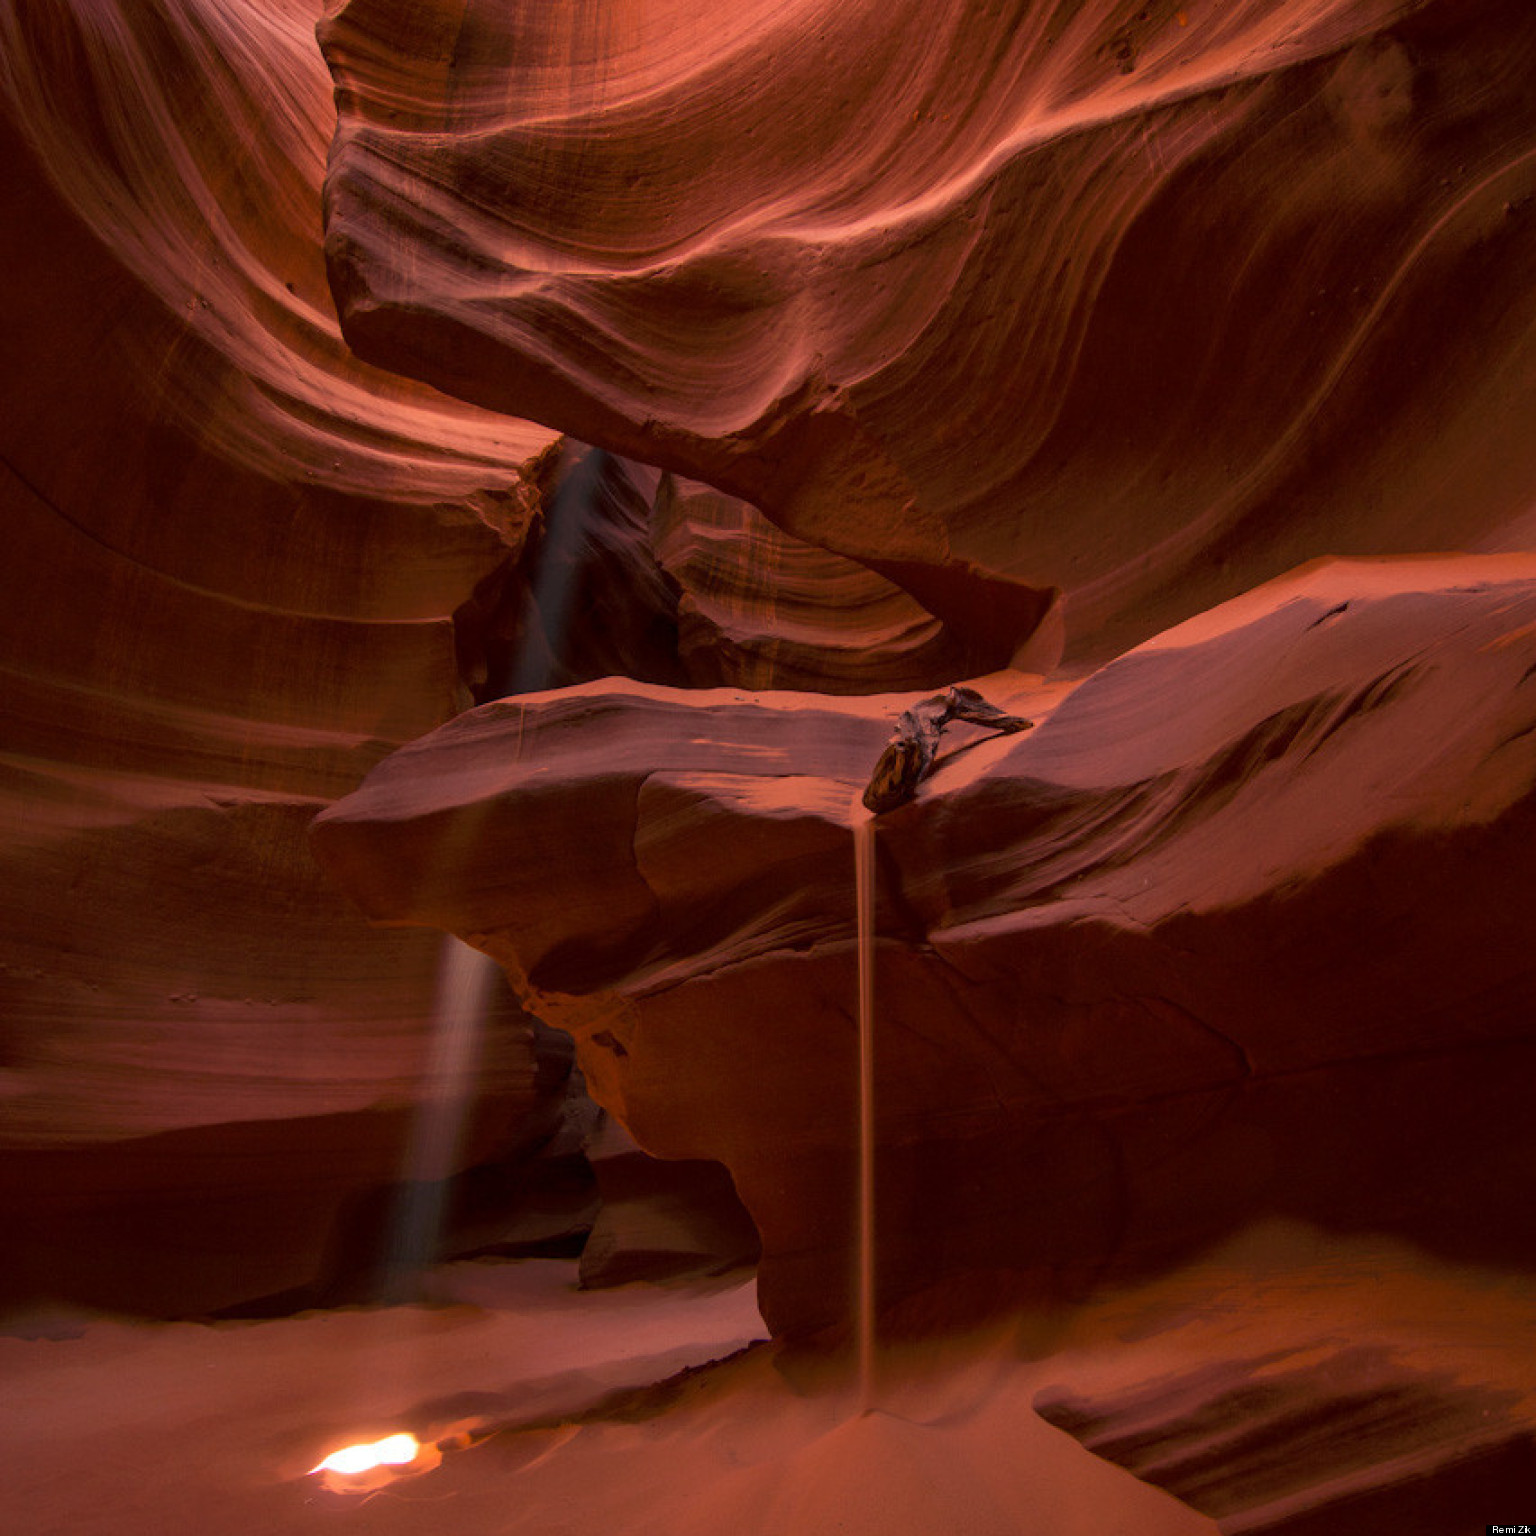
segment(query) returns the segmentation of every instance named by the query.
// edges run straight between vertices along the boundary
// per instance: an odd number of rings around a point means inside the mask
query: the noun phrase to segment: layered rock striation
[[[876,1085],[878,1275],[887,1326],[919,1326],[1169,1260],[1245,1221],[1279,1212],[1341,1229],[1363,1224],[1476,1258],[1530,1260],[1525,1235],[1504,1214],[1536,1151],[1520,1126],[1518,1085],[1536,1050],[1525,1003],[1532,981],[1527,910],[1536,763],[1536,561],[1504,556],[1315,564],[1152,639],[1073,686],[1002,673],[978,685],[991,699],[1042,722],[1020,737],[952,741],[915,801],[877,822]],[[591,1089],[653,1154],[724,1161],[762,1235],[761,1306],[776,1331],[799,1335],[846,1320],[851,1294],[857,1088],[851,826],[855,798],[905,697],[838,699],[669,690],[614,680],[482,707],[392,756],[313,827],[320,860],[377,921],[447,927],[500,959],[528,1007],[574,1035]]]
[[[573,8],[487,0],[347,0],[321,27],[341,111],[326,187],[328,260],[346,336],[362,356],[460,395],[702,480],[745,499],[798,537],[876,566],[973,643],[1016,644],[1064,589],[1078,655],[1101,658],[1311,557],[1519,546],[1528,541],[1536,464],[1527,425],[1536,402],[1536,317],[1526,280],[1536,239],[1536,113],[1527,84],[1536,56],[1536,22],[1520,0],[1260,0],[853,4],[816,0],[719,8],[702,0]]]
[[[0,493],[9,536],[0,619],[0,918],[5,1037],[0,1057],[0,1198],[17,1235],[0,1302],[47,1294],[152,1311],[206,1311],[358,1273],[379,1232],[429,1077],[441,943],[433,935],[375,932],[312,866],[305,825],[383,755],[482,697],[624,671],[660,681],[859,687],[870,667],[895,686],[922,686],[1002,655],[969,653],[928,612],[866,569],[777,532],[745,504],[602,453],[557,447],[555,432],[468,406],[358,360],[341,338],[322,259],[321,185],[336,116],[314,35],[318,3],[14,4],[0,5],[0,133],[7,155]],[[547,1119],[552,1092],[528,1019],[494,1013],[464,1160],[511,1155]]]
[[[1492,1219],[1447,1215],[1464,1163],[1431,1086],[1443,1050],[1496,1107],[1518,1054],[1521,723],[1516,565],[1334,566],[1167,629],[1316,554],[1520,547],[1532,532],[1534,21],[1515,0],[1316,0],[1316,4],[751,6],[342,3],[0,3],[0,138],[8,159],[0,491],[11,534],[0,618],[4,1197],[19,1292],[70,1291],[90,1251],[94,1301],[196,1311],[307,1283],[354,1209],[395,1178],[427,1070],[439,940],[369,928],[309,862],[307,824],[391,750],[502,689],[574,682],[574,691],[474,714],[387,768],[321,832],[319,846],[376,918],[461,931],[498,955],[535,1006],[577,1034],[592,1078],[647,1148],[730,1163],[766,1238],[765,1295],[783,1332],[836,1320],[850,1222],[849,807],[906,695],[1007,663],[1048,670],[1065,616],[1077,660],[1119,657],[1079,687],[997,678],[996,699],[1046,723],[1019,742],[965,745],[918,803],[881,824],[883,986],[894,1010],[884,1057],[888,1312],[964,1275],[1083,1274],[1274,1203],[1286,1168],[1309,1214],[1499,1247]],[[471,1155],[508,1152],[551,1106],[533,1023],[497,1013]],[[1355,1192],[1324,1177],[1334,1105],[1357,1069],[1382,1150]],[[920,1083],[953,1109],[941,1132],[909,1100]],[[1408,1194],[1386,1178],[1394,1158],[1427,1171]],[[988,1248],[997,1210],[1029,1241]],[[759,1167],[763,1134],[784,1152],[779,1175]]]
[[[475,694],[480,700],[613,676],[686,687],[724,686],[842,694],[945,685],[954,678],[1007,663],[1012,644],[970,643],[895,584],[859,563],[786,534],[740,498],[568,440],[546,476],[551,488],[507,580],[487,583],[477,592],[471,628],[481,643]],[[1033,650],[1043,664],[1059,651],[1060,613],[1055,608]]]
[[[315,870],[304,843],[307,820],[387,752],[470,703],[461,608],[510,560],[539,505],[538,470],[555,434],[484,413],[358,363],[341,340],[321,261],[320,186],[335,114],[313,38],[318,3],[7,3],[0,5],[0,147],[5,163],[0,351],[0,501],[8,537],[0,582],[0,1013],[0,1193],[9,1240],[0,1302],[40,1293],[160,1311],[218,1307],[313,1280],[345,1200],[396,1179],[428,1058],[439,939],[373,932]],[[529,1024],[509,1022],[488,1051],[482,1150],[506,1136],[538,1095]]]

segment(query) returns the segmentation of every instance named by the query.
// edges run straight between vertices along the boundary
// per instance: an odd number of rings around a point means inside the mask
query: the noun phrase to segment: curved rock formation
[[[1415,1369],[1379,1346],[1348,1345],[1333,1337],[1308,1350],[1280,1348],[1249,1359],[1183,1372],[1095,1402],[1057,1389],[1036,1396],[1036,1412],[1104,1457],[1221,1521],[1221,1530],[1253,1536],[1321,1536],[1332,1531],[1426,1529],[1455,1524],[1469,1505],[1520,1500],[1536,1469],[1536,1443],[1518,1410],[1519,1394],[1469,1385],[1450,1373]]]
[[[728,21],[702,0],[570,8],[486,0],[346,0],[321,29],[342,112],[327,182],[329,264],[347,337],[362,355],[455,393],[707,481],[753,502],[797,536],[875,565],[967,637],[1017,641],[1039,619],[1046,590],[1066,589],[1077,653],[1101,657],[1315,555],[1520,546],[1536,487],[1536,314],[1524,276],[1536,251],[1536,110],[1526,84],[1536,63],[1536,20],[1519,0],[1110,1],[1090,6],[1035,0],[735,6]]]
[[[535,520],[512,578],[481,589],[471,629],[483,638],[484,666],[477,673],[480,700],[616,675],[679,686],[729,686],[843,694],[945,685],[955,677],[1006,665],[1016,645],[961,637],[897,586],[859,563],[786,535],[741,499],[569,441],[551,472],[552,492]],[[1029,650],[1036,666],[1054,664],[1060,649],[1060,611],[1053,608]]]
[[[764,1247],[761,1304],[781,1339],[846,1332],[858,1270],[853,807],[902,708],[965,677],[1038,728],[990,741],[952,727],[931,780],[877,823],[876,1262],[881,1341],[1156,1269],[1150,1283],[1019,1322],[1030,1365],[955,1348],[882,1351],[880,1414],[807,1390],[776,1453],[769,1356],[680,1389],[692,1407],[651,1428],[529,1429],[440,1469],[469,1529],[505,1529],[507,1469],[528,1477],[524,1524],[585,1508],[601,1530],[935,1528],[960,1507],[975,1528],[1326,1531],[1444,1516],[1530,1485],[1536,1384],[1521,1348],[1531,1309],[1532,866],[1536,817],[1536,556],[1494,556],[1536,536],[1535,13],[1525,0],[335,0],[190,0],[0,0],[0,239],[10,280],[0,301],[0,1123],[0,1307],[46,1299],[205,1317],[374,1297],[381,1249],[410,1273],[441,1218],[463,1253],[554,1251],[595,1218],[586,1282],[715,1269]],[[486,1393],[484,1347],[546,1334],[405,1313],[419,1385],[355,1384],[374,1314],[237,1328],[90,1328],[80,1351],[9,1340],[31,1380],[32,1524],[107,1509],[160,1532],[172,1501],[257,1529],[328,1519],[299,1477],[314,1437],[411,1401],[542,1416],[550,1381]],[[496,958],[554,1032],[502,995],[488,1011],[458,1148],[447,1119],[467,1040],[436,1027],[440,935],[456,931]],[[1191,1252],[1273,1216],[1291,1237],[1192,1283]],[[584,1323],[631,1355],[655,1336],[631,1294]],[[507,1268],[437,1294],[525,1309],[533,1292]],[[348,1358],[323,1411],[272,1389]],[[634,1500],[634,1456],[671,1455],[664,1500]],[[572,1053],[645,1155],[610,1126],[573,1094]],[[199,1462],[184,1484],[139,1452],[175,1441]],[[798,1387],[827,1387],[841,1368],[778,1351]],[[1454,549],[1476,555],[1311,564],[1313,557]],[[129,1355],[149,1391],[142,1414],[118,1413]],[[434,1530],[443,1490],[398,1516]]]
[[[363,1258],[329,1251],[349,1232],[355,1248],[399,1171],[430,1050],[438,940],[370,930],[312,868],[302,833],[317,808],[353,787],[372,762],[484,694],[621,670],[680,684],[700,676],[850,686],[878,648],[893,678],[916,687],[944,678],[963,655],[934,619],[862,569],[759,527],[756,561],[727,547],[757,515],[726,498],[669,494],[662,531],[655,471],[611,459],[590,483],[579,452],[556,456],[552,432],[469,407],[359,362],[341,340],[321,259],[320,188],[335,112],[313,34],[317,2],[66,4],[0,3],[0,134],[7,160],[0,491],[9,537],[0,614],[0,800],[5,1038],[0,1058],[0,1195],[14,1227],[26,1226],[0,1296],[44,1292],[146,1310],[197,1311],[292,1291]],[[517,1150],[542,1087],[528,1022],[507,1015],[497,1027],[481,1084],[481,1130],[465,1157]],[[816,585],[850,609],[817,632]],[[688,600],[688,659],[678,658],[679,596]]]
[[[7,533],[0,608],[0,977],[5,1025],[0,1060],[0,1183],[11,1242],[1,1294],[39,1290],[155,1310],[221,1306],[313,1279],[340,1200],[395,1179],[424,1064],[439,944],[435,937],[373,933],[315,871],[303,841],[306,821],[391,748],[444,720],[469,701],[454,615],[514,549],[539,497],[528,473],[553,434],[486,414],[359,364],[341,341],[321,263],[320,186],[333,118],[309,0],[220,3],[0,3],[0,138],[4,164],[0,497]],[[532,1100],[535,1072],[526,1023],[510,1024],[490,1053],[484,1146],[498,1141]]]
[[[749,504],[687,479],[664,477],[652,522],[651,539],[660,564],[678,586],[678,647],[692,685],[852,694],[945,685],[955,678],[1008,665],[1016,646],[961,632],[943,623],[898,586],[863,565],[785,534]],[[1052,665],[1060,653],[1054,609],[1034,649],[1036,666]]]
[[[957,746],[911,804],[878,821],[877,1078],[879,1276],[890,1326],[919,1326],[931,1306],[947,1317],[1172,1256],[1252,1217],[1282,1211],[1327,1225],[1363,1221],[1479,1257],[1536,1257],[1519,1227],[1497,1221],[1511,1188],[1491,1175],[1479,1127],[1498,1124],[1501,1161],[1530,1166],[1517,1089],[1536,1051],[1526,1004],[1533,978],[1524,890],[1536,841],[1536,558],[1513,556],[1312,566],[1153,639],[1066,693],[995,677],[982,691],[1044,721],[1025,735]],[[377,920],[446,926],[500,959],[529,1007],[574,1034],[592,1091],[655,1154],[723,1160],[764,1237],[760,1305],[775,1331],[802,1334],[846,1316],[856,1138],[851,808],[899,702],[670,691],[613,681],[482,707],[394,755],[314,824],[321,859]]]

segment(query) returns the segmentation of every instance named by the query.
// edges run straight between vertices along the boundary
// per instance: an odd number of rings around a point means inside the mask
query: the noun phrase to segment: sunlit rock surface
[[[348,340],[374,362],[734,491],[803,539],[873,562],[970,636],[1018,638],[1040,615],[1033,593],[1065,588],[1077,652],[1099,657],[1316,555],[1522,546],[1536,489],[1536,304],[1526,277],[1536,253],[1536,17],[1522,0],[1158,0],[744,4],[648,0],[594,7],[494,0],[346,0],[321,28],[342,111],[327,183],[327,253]]]
[[[1505,556],[1316,564],[1165,633],[1067,690],[1009,673],[981,682],[993,699],[1042,720],[1031,733],[955,747],[914,803],[878,821],[877,1086],[879,1278],[892,1327],[919,1327],[1024,1294],[1062,1295],[1103,1276],[1173,1259],[1250,1218],[1278,1211],[1346,1229],[1362,1223],[1483,1259],[1530,1259],[1528,1231],[1504,1215],[1536,1152],[1517,1106],[1536,1048],[1527,1002],[1533,980],[1528,911],[1536,771],[1536,558]],[[379,921],[442,925],[494,953],[539,1015],[574,1033],[591,1089],[652,1153],[723,1160],[764,1237],[761,1306],[776,1331],[800,1334],[847,1318],[857,1112],[851,805],[900,701],[677,691],[607,682],[478,709],[401,751],[314,823],[321,860]],[[1508,1178],[1488,1175],[1490,1125]]]
[[[38,1289],[123,1305],[198,1310],[282,1290],[314,1278],[340,1199],[396,1178],[425,1061],[439,946],[435,936],[375,933],[312,867],[304,824],[382,755],[470,702],[455,613],[506,560],[539,502],[528,466],[554,435],[475,410],[361,365],[341,342],[320,256],[320,185],[334,118],[309,0],[197,4],[11,0],[0,6],[0,140],[6,168],[0,235],[7,281],[0,304],[0,492],[7,538],[0,574],[0,1012],[0,1190],[10,1242],[0,1294]],[[485,1097],[497,1137],[530,1101],[535,1063],[515,1028],[490,1049]]]

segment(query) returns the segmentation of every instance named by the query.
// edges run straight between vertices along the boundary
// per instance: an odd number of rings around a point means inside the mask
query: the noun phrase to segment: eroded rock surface
[[[615,676],[679,686],[722,686],[844,694],[942,686],[955,677],[1006,665],[1017,647],[1011,642],[970,643],[896,585],[861,564],[787,535],[741,499],[612,454],[567,441],[547,478],[551,485],[510,579],[482,590],[474,628],[483,636],[484,661],[477,673],[477,698],[490,698]],[[1054,609],[1032,649],[1038,667],[1053,664],[1060,650],[1060,613]]]
[[[1065,589],[1078,654],[1102,657],[1311,557],[1527,544],[1536,474],[1536,314],[1529,284],[1536,211],[1536,19],[1523,0],[1157,0],[749,4],[722,13],[704,0],[563,7],[532,0],[347,0],[321,28],[342,111],[327,181],[328,260],[348,340],[374,362],[734,492],[807,541],[871,562],[970,639],[1017,641],[1039,619],[1049,589]]]
[[[981,681],[984,695],[1042,722],[1030,733],[955,747],[913,803],[878,822],[877,1086],[879,1278],[889,1326],[911,1326],[1171,1258],[1256,1215],[1284,1212],[1329,1226],[1371,1225],[1474,1256],[1529,1258],[1527,1234],[1500,1216],[1536,1151],[1520,1128],[1519,1085],[1536,1054],[1527,1007],[1533,964],[1525,905],[1536,798],[1536,560],[1511,556],[1315,564],[1156,638],[1067,691],[1013,674]],[[391,757],[314,825],[317,853],[376,920],[448,927],[498,957],[535,1011],[573,1034],[592,1090],[650,1152],[724,1161],[763,1236],[762,1310],[777,1332],[802,1334],[846,1317],[852,1265],[856,1101],[851,807],[901,701],[677,691],[611,681],[477,709]],[[1496,1178],[1484,1137],[1501,1126]]]
[[[901,588],[864,565],[785,534],[750,504],[695,482],[669,476],[662,480],[649,529],[657,560],[678,588],[677,644],[688,681],[693,685],[856,694],[945,685],[956,677],[1006,666],[1013,658],[1018,636],[981,637],[967,626],[946,625]],[[1036,668],[1053,666],[1060,653],[1059,611],[1049,610],[1033,648]]]
[[[1435,1528],[1459,1522],[1469,1504],[1520,1501],[1536,1469],[1536,1442],[1518,1410],[1519,1393],[1468,1386],[1451,1375],[1417,1368],[1387,1349],[1325,1340],[1308,1349],[1285,1349],[1177,1374],[1094,1398],[1048,1388],[1035,1398],[1035,1410],[1093,1451],[1218,1520],[1223,1536],[1322,1536],[1332,1532]]]
[[[0,494],[9,541],[0,584],[0,976],[6,1020],[0,1058],[0,1200],[17,1237],[0,1300],[41,1292],[149,1310],[200,1311],[303,1290],[339,1266],[355,1279],[381,1223],[364,1219],[400,1176],[429,1053],[440,945],[434,937],[373,931],[311,864],[304,825],[384,754],[486,694],[624,671],[680,684],[706,677],[850,686],[866,661],[916,685],[956,664],[957,647],[928,613],[860,567],[797,543],[730,498],[670,495],[663,529],[656,470],[556,445],[554,432],[473,408],[358,361],[340,337],[321,254],[321,181],[335,122],[329,81],[314,39],[318,0],[80,4],[0,3],[0,133],[6,160]],[[543,1091],[526,1020],[492,1029],[469,1156],[504,1158],[521,1146]],[[754,531],[763,559],[728,558],[740,524]],[[787,567],[798,569],[792,622],[775,613]],[[818,626],[818,581],[843,612]]]
[[[334,117],[309,0],[220,3],[0,3],[0,149],[6,168],[0,238],[7,281],[0,307],[0,503],[7,535],[0,577],[0,1007],[0,1194],[9,1241],[0,1301],[38,1289],[106,1304],[189,1311],[229,1304],[313,1280],[340,1200],[397,1178],[427,1050],[438,948],[435,937],[374,933],[314,869],[303,835],[308,819],[390,749],[443,721],[470,700],[455,614],[510,556],[538,502],[534,471],[555,434],[487,414],[360,364],[342,343],[321,262],[320,185]],[[515,1029],[491,1051],[485,1097],[492,1142],[530,1105],[535,1063]]]

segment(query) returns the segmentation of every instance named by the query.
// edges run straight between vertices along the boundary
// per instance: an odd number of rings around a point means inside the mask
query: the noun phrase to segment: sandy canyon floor
[[[439,1272],[440,1305],[315,1312],[275,1321],[155,1325],[89,1317],[14,1319],[0,1346],[0,1426],[9,1528],[33,1536],[138,1536],[247,1531],[269,1536],[325,1531],[573,1536],[578,1532],[815,1536],[820,1532],[974,1536],[1163,1536],[1284,1526],[1288,1515],[1396,1479],[1458,1444],[1475,1460],[1536,1426],[1536,1367],[1522,1344],[1536,1323],[1536,1298],[1527,1282],[1441,1264],[1396,1244],[1276,1226],[1254,1230],[1180,1273],[1057,1316],[1017,1320],[985,1335],[887,1356],[877,1409],[863,1416],[826,1363],[775,1358],[756,1312],[752,1285],[581,1293],[564,1261],[453,1265]],[[402,1428],[427,1436],[471,1432],[434,1470],[366,1493],[329,1492],[306,1470],[334,1445]],[[1155,1478],[1174,1481],[1206,1514],[1095,1454],[1050,1421],[1102,1409]],[[1425,1480],[1419,1504],[1432,1529],[1475,1529],[1512,1511],[1469,1508],[1443,1526],[1432,1500],[1455,1491]],[[1433,1441],[1415,1448],[1397,1433],[1405,1404]]]

